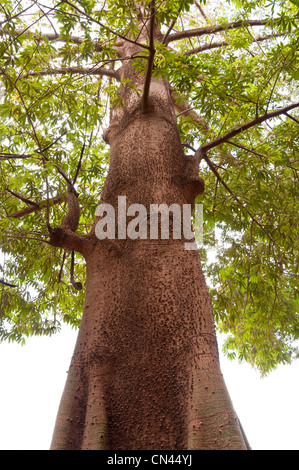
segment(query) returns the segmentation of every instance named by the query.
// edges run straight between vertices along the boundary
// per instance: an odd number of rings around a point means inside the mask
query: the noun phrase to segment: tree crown
[[[79,326],[83,304],[84,290],[76,290],[68,278],[73,266],[71,253],[50,245],[48,227],[58,226],[67,209],[66,194],[71,185],[79,196],[81,211],[78,233],[84,235],[90,230],[109,164],[109,148],[101,138],[104,128],[108,126],[110,109],[123,104],[117,91],[120,86],[134,87],[134,83],[119,78],[118,70],[123,60],[131,60],[135,69],[150,79],[154,76],[169,80],[183,147],[187,153],[197,153],[201,161],[200,171],[206,185],[205,193],[196,200],[204,205],[204,243],[200,250],[211,289],[218,330],[227,334],[225,349],[228,356],[246,360],[266,373],[280,363],[289,362],[297,353],[294,345],[299,335],[298,304],[298,204],[296,199],[298,184],[298,29],[299,1],[209,1],[171,0],[155,2],[77,0],[40,2],[3,0],[0,7],[1,36],[0,53],[0,167],[0,239],[2,256],[0,281],[0,338],[21,341],[32,334],[51,334],[59,329],[62,321]],[[142,45],[139,53],[120,59],[119,49],[126,41]],[[84,283],[84,259],[76,254],[75,277]],[[151,22],[159,27],[159,32],[144,42],[142,29],[149,31]]]

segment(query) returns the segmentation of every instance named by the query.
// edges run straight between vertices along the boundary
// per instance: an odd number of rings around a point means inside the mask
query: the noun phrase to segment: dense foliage
[[[90,229],[109,163],[109,148],[102,139],[102,133],[109,121],[109,108],[120,101],[116,91],[120,85],[115,72],[119,66],[115,45],[126,38],[139,42],[138,10],[142,5],[133,1],[117,0],[32,1],[2,0],[0,7],[1,36],[0,51],[0,237],[1,248],[0,297],[0,339],[22,341],[29,335],[54,333],[64,321],[79,326],[85,290],[76,291],[69,282],[71,255],[49,245],[47,225],[57,226],[66,210],[63,198],[68,182],[75,178],[81,209],[79,233],[87,233]],[[206,183],[205,193],[196,201],[204,205],[204,243],[200,249],[207,278],[211,288],[217,328],[227,335],[225,349],[228,356],[246,360],[257,367],[264,373],[298,355],[295,346],[299,336],[298,298],[298,176],[299,112],[295,109],[256,125],[208,150],[208,160],[202,160],[201,173]],[[299,0],[194,2],[189,0],[156,1],[156,17],[164,37],[155,44],[154,75],[169,79],[177,104],[178,120],[182,141],[188,153],[248,122],[298,101]],[[133,58],[136,69],[146,72],[148,49]],[[84,260],[76,254],[76,278],[84,284]],[[33,210],[22,218],[18,213],[27,207]],[[147,8],[154,2],[144,1],[143,6]],[[44,210],[36,210],[42,202]]]

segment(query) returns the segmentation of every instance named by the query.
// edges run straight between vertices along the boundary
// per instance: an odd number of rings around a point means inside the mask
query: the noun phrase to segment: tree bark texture
[[[80,249],[86,260],[87,273],[85,306],[81,326],[57,417],[51,448],[65,450],[126,450],[243,449],[247,447],[221,373],[210,297],[197,251],[185,251],[185,239],[131,240],[100,240],[96,237],[94,229],[80,241]],[[110,168],[100,202],[112,204],[118,211],[118,196],[126,196],[128,206],[135,203],[143,204],[149,212],[150,204],[193,204],[195,196],[203,191],[203,182],[199,176],[198,159],[184,156],[168,84],[152,78],[147,109],[143,109],[139,94],[128,85],[119,90],[124,105],[114,110],[112,121],[104,136],[111,149]],[[120,75],[131,80],[142,92],[143,78],[132,69],[130,61],[124,61]],[[122,47],[120,54],[127,56],[137,51],[137,46],[130,44]]]

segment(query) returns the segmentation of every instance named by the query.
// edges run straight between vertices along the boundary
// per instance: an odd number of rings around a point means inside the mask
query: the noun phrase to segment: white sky
[[[11,344],[0,344],[0,375],[1,379],[0,396],[1,409],[0,428],[0,450],[48,450],[50,444],[57,411],[64,385],[77,334],[74,330],[65,327],[63,332],[52,337],[30,338],[26,346]],[[222,359],[222,370],[235,408],[253,450],[299,450],[299,434],[298,430],[299,416],[299,360],[291,366],[281,367],[265,379],[260,379],[258,374],[247,365],[242,365]]]

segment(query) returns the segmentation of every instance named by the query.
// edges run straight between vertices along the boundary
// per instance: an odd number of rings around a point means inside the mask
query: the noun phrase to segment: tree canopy
[[[298,94],[299,0],[206,1],[174,0],[140,2],[119,0],[28,1],[2,0],[0,7],[0,202],[0,237],[1,251],[0,292],[0,339],[23,342],[30,335],[53,334],[65,322],[78,327],[83,309],[85,268],[83,258],[76,253],[74,277],[74,260],[70,252],[50,246],[48,228],[58,226],[67,209],[66,194],[69,185],[79,194],[81,213],[78,233],[85,234],[90,230],[109,164],[109,148],[101,137],[108,124],[111,106],[122,105],[117,89],[121,86],[134,86],[121,80],[117,71],[120,65],[116,47],[124,41],[138,42],[140,31],[138,21],[140,7],[159,24],[163,36],[153,44],[143,45],[143,52],[123,59],[132,61],[136,70],[146,74],[152,61],[152,75],[169,81],[183,145],[187,154],[197,153],[201,161],[200,172],[205,181],[205,192],[195,201],[204,205],[204,237],[200,250],[204,268],[211,290],[217,329],[227,335],[224,350],[229,357],[247,361],[264,373],[297,357],[296,342],[299,337],[298,294],[298,190],[299,98]]]

